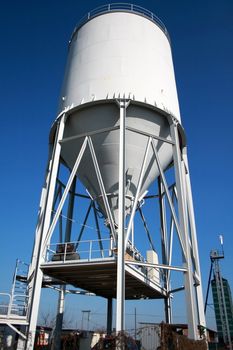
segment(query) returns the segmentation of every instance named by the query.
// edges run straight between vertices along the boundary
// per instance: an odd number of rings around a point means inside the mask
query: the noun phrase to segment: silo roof
[[[164,33],[167,37],[170,43],[170,39],[169,34],[163,22],[152,12],[140,6],[134,4],[126,3],[110,3],[112,4],[108,4],[100,6],[94,9],[89,12],[84,16],[83,16],[77,24],[71,37],[70,42],[71,42],[75,34],[80,28],[81,27],[90,20],[98,16],[114,12],[126,12],[134,14],[139,15],[148,19],[156,24]]]

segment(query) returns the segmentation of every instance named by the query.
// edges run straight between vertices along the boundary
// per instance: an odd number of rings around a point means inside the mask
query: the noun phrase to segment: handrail
[[[147,18],[158,25],[158,26],[164,33],[167,37],[170,43],[170,38],[167,30],[163,22],[152,12],[138,5],[127,3],[110,3],[112,4],[108,4],[100,6],[92,10],[82,17],[76,26],[72,35],[69,44],[72,40],[78,29],[91,19],[100,15],[111,12],[128,12],[141,15]]]
[[[86,259],[91,260],[98,257],[109,257],[110,252],[111,248],[111,238],[105,238],[101,239],[86,240],[79,241],[77,246],[77,241],[69,242],[58,243],[54,243],[47,245],[46,253],[44,257],[45,261],[46,262],[59,260],[65,262],[66,260],[70,260],[75,259],[73,260]],[[101,242],[102,248],[100,245]]]
[[[0,303],[0,310],[6,309],[5,310],[4,315],[8,316],[9,318],[13,313],[13,315],[18,314],[22,312],[26,314],[28,306],[26,304],[24,305],[18,305],[15,303],[15,299],[19,298],[23,298],[27,300],[29,297],[29,296],[22,294],[17,294],[13,296],[11,294],[7,293],[2,293],[1,291],[0,296],[6,296],[9,298],[9,302],[5,304]],[[1,315],[1,311],[0,313]],[[22,301],[23,303],[23,300]]]
[[[5,296],[9,297],[10,300],[11,298],[11,294],[9,293],[0,292],[0,296]]]
[[[86,259],[90,261],[97,258],[108,258],[113,257],[117,251],[117,247],[113,247],[113,243],[111,238],[103,238],[101,239],[80,240],[77,245],[77,241],[58,243],[50,243],[47,247],[44,258],[45,262],[57,261],[64,262],[68,260],[81,260]],[[131,254],[133,258],[137,261],[146,262],[145,258],[142,255],[136,247],[132,245],[131,241],[128,241],[126,253]]]
[[[0,297],[2,296],[6,297],[5,296],[9,298],[9,302],[7,303],[3,303],[5,304],[0,303],[0,308],[2,312],[2,309],[4,309],[7,311],[3,313],[5,314],[3,315],[9,315],[10,306],[12,303],[12,298],[11,294],[7,293],[2,293],[1,291],[0,296]],[[1,311],[0,313],[1,315]]]
[[[52,243],[48,244],[45,253],[44,260],[45,264],[48,263],[64,263],[83,261],[91,261],[102,258],[105,259],[113,258],[114,260],[117,256],[117,248],[113,246],[112,238],[103,238],[101,239],[94,239],[79,241],[77,246],[77,241],[57,243]],[[132,242],[128,241],[125,258],[126,260],[130,258],[129,266],[131,261],[135,268],[142,272],[146,277],[148,273],[148,268],[142,265],[148,262],[147,261],[136,247],[132,245]],[[149,270],[154,269],[160,273],[157,267],[149,267]],[[102,246],[98,243],[102,242]],[[131,258],[128,256],[130,254]],[[139,264],[137,267],[137,262]]]

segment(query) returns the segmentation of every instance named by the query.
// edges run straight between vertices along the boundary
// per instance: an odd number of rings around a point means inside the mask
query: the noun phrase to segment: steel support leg
[[[62,212],[61,211],[61,216],[59,218],[59,242],[62,242],[63,240],[63,225],[62,218],[63,220],[62,216]],[[61,200],[62,194],[62,187],[60,186],[59,196],[59,200]]]
[[[170,125],[172,138],[175,142],[175,145],[173,145],[173,155],[175,175],[176,180],[177,196],[178,203],[179,221],[185,249],[185,253],[184,264],[188,271],[184,273],[185,281],[185,288],[186,302],[187,312],[188,330],[189,338],[196,340],[198,338],[197,327],[197,323],[195,303],[195,297],[193,285],[194,284],[192,264],[190,248],[190,244],[188,222],[187,202],[186,197],[185,178],[184,180],[182,169],[182,162],[179,141],[177,125],[176,126],[175,122]]]
[[[169,263],[168,252],[168,242],[167,231],[166,212],[165,201],[164,192],[164,188],[160,176],[158,179],[159,205],[160,207],[160,213],[161,233],[162,255],[162,263],[166,265],[170,264]],[[165,309],[165,315],[166,323],[171,323],[171,298],[170,294],[168,294],[167,294],[167,298],[164,299]],[[168,293],[169,289],[168,280],[168,271],[164,271],[164,287],[167,292]]]
[[[63,136],[65,124],[65,115],[63,115],[58,126],[56,140],[54,145],[54,149],[50,163],[50,167],[46,182],[46,188],[42,190],[45,194],[45,198],[43,198],[43,206],[44,208],[39,218],[38,226],[37,227],[35,240],[34,249],[30,271],[31,275],[31,281],[29,284],[29,312],[28,319],[29,323],[27,335],[27,341],[24,347],[28,350],[33,350],[35,337],[36,328],[39,306],[43,274],[40,268],[40,264],[42,255],[42,249],[46,233],[49,227],[52,213],[54,195],[55,191],[57,174],[58,173],[60,156],[61,148],[60,141]]]
[[[112,298],[108,298],[107,301],[107,335],[111,335],[112,331]]]
[[[63,323],[65,304],[65,296],[66,286],[64,285],[60,285],[61,289],[59,292],[57,311],[55,329],[52,350],[60,350],[61,344],[61,336]],[[74,205],[75,196],[76,178],[74,178],[73,183],[72,183],[69,195],[69,201],[67,211],[67,217],[65,235],[65,242],[71,242],[72,221]]]
[[[117,285],[116,308],[116,331],[119,333],[124,331],[125,327],[125,319],[124,315],[125,309],[125,265],[124,258],[125,244],[124,246],[125,236],[125,186],[126,182],[125,167],[125,126],[126,110],[126,106],[125,101],[120,101],[120,112],[119,149],[119,181],[118,208],[119,212],[118,225],[117,255]],[[120,349],[123,347],[121,345]]]
[[[66,286],[61,286],[61,290],[59,292],[58,306],[57,309],[56,322],[54,334],[54,337],[52,346],[52,350],[60,350],[61,344],[61,334],[63,321],[65,302],[65,294]]]
[[[67,210],[67,217],[65,235],[65,242],[69,242],[71,241],[72,223],[73,214],[75,197],[76,179],[76,177],[74,177],[73,183],[72,183],[69,195],[69,202]]]
[[[206,327],[206,322],[205,318],[204,305],[201,274],[199,259],[197,239],[195,220],[194,213],[192,194],[190,177],[189,172],[187,153],[187,151],[185,147],[183,150],[183,157],[186,168],[186,172],[185,174],[186,180],[187,196],[187,200],[189,215],[190,227],[192,243],[193,253],[195,260],[195,266],[199,281],[199,283],[196,287],[197,297],[197,299],[198,321],[201,326]]]

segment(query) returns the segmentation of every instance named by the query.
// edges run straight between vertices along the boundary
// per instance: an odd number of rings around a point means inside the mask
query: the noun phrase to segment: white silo
[[[164,27],[160,27],[152,19],[137,13],[113,11],[104,14],[100,13],[83,25],[75,30],[70,41],[68,59],[64,82],[61,97],[60,112],[67,108],[71,108],[64,135],[65,139],[80,134],[86,134],[101,129],[119,126],[119,111],[114,99],[129,99],[141,104],[130,104],[127,110],[126,126],[149,133],[151,132],[162,137],[170,139],[169,126],[164,117],[157,111],[151,110],[150,106],[155,106],[162,110],[168,111],[180,121],[180,116],[169,37]],[[118,148],[119,142],[118,133],[114,130],[100,135],[95,145],[95,149],[113,216],[117,210],[118,180]],[[135,195],[141,166],[147,141],[147,136],[128,132],[126,139],[126,181],[130,183],[127,189],[127,208],[130,208],[131,200]],[[95,173],[87,170],[90,164],[90,155],[85,155],[82,164],[79,168],[78,175],[93,197],[98,198],[101,206],[101,196]],[[83,140],[78,138],[64,144],[62,151],[62,157],[71,169],[74,165],[76,154]],[[172,152],[166,144],[160,145],[156,142],[164,170],[172,160]],[[151,164],[148,169],[148,175],[143,181],[141,188],[140,195],[145,191],[158,175],[158,170],[155,164]],[[149,164],[153,155],[152,150],[147,160]]]
[[[26,348],[32,349],[39,304],[40,292],[44,276],[50,276],[46,283],[69,284],[107,298],[109,303],[108,316],[111,317],[111,300],[116,297],[116,328],[118,332],[124,331],[124,299],[161,298],[165,299],[166,321],[171,323],[171,296],[172,290],[170,276],[173,270],[183,273],[189,331],[190,338],[198,338],[197,325],[205,325],[199,262],[184,132],[181,123],[169,37],[166,28],[154,14],[138,6],[125,4],[113,4],[96,9],[88,14],[75,29],[70,41],[67,66],[60,100],[59,113],[51,129],[50,138],[51,149],[45,184],[42,193],[36,237],[29,277],[30,297],[28,321],[29,325],[28,332],[30,339]],[[81,233],[77,242],[71,242],[70,233],[75,197],[75,184],[78,177],[90,195],[91,203],[86,218],[91,208],[102,213],[109,232],[108,256],[106,256],[98,227],[101,256],[94,259],[90,247],[88,258],[82,258],[81,241]],[[152,251],[147,253],[147,261],[129,239],[132,235],[135,213],[141,211],[142,199],[146,199],[145,193],[153,182],[157,182],[159,190],[155,197],[159,200],[160,214],[161,243],[162,247],[160,257],[152,246]],[[65,240],[56,242],[56,248],[51,248],[50,241],[68,195],[69,199]],[[183,260],[180,266],[174,266],[172,261],[173,237],[176,232],[180,245],[180,249]],[[62,163],[71,173],[65,184],[60,182],[58,171]],[[176,183],[169,187],[166,178],[166,169],[173,169]],[[62,311],[64,287],[60,290],[60,310]],[[170,215],[170,223],[165,219],[169,209]],[[111,328],[111,319],[107,326]]]

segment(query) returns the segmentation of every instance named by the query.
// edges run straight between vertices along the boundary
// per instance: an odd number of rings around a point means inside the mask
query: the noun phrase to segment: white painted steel
[[[64,114],[61,118],[54,144],[54,149],[51,156],[50,168],[49,166],[46,182],[46,187],[45,191],[46,197],[42,204],[41,213],[43,215],[38,222],[36,230],[35,241],[32,260],[29,273],[31,273],[31,280],[29,283],[29,313],[28,318],[29,326],[27,330],[27,339],[26,350],[33,350],[35,337],[37,320],[39,307],[43,276],[42,270],[40,269],[40,265],[42,258],[42,250],[46,234],[49,228],[52,212],[54,194],[55,194],[56,181],[59,167],[60,159],[61,146],[59,141],[63,138],[63,134],[64,132],[66,115]],[[41,192],[45,192],[43,188]]]
[[[183,157],[185,164],[186,171],[184,172],[184,176],[186,180],[187,204],[188,208],[190,224],[190,229],[192,241],[193,254],[195,259],[196,272],[198,275],[199,283],[196,287],[197,299],[198,317],[199,317],[198,321],[200,325],[204,327],[204,331],[206,334],[206,323],[204,309],[204,304],[202,288],[202,282],[200,265],[199,258],[197,239],[196,227],[195,220],[193,203],[190,176],[188,163],[187,150],[186,146],[183,150]]]
[[[176,182],[177,193],[178,209],[180,220],[180,225],[181,233],[183,237],[185,252],[185,256],[183,256],[184,265],[187,269],[187,271],[184,275],[185,287],[186,307],[188,326],[188,334],[191,339],[198,340],[198,334],[197,332],[198,328],[198,322],[197,317],[193,284],[192,260],[190,248],[189,233],[189,221],[187,207],[187,195],[185,185],[185,181],[183,169],[183,161],[181,158],[180,150],[178,146],[179,145],[178,130],[176,124],[171,124],[171,133],[173,138],[176,142],[173,148],[174,166]]]
[[[74,137],[78,135],[90,133],[100,129],[113,128],[119,125],[119,107],[113,102],[108,101],[117,98],[129,98],[132,102],[127,109],[126,126],[170,140],[169,123],[159,109],[168,111],[180,121],[180,117],[170,44],[166,34],[156,23],[144,16],[123,10],[101,14],[91,19],[79,28],[72,37],[70,45],[67,65],[61,97],[60,109],[69,108],[69,116],[67,120],[64,138],[74,138],[62,145],[62,157],[67,165],[72,169],[77,155],[77,151],[81,146],[83,140]],[[114,221],[118,224],[118,207],[117,198],[118,194],[119,150],[119,130],[114,130],[93,136],[93,142],[97,158]],[[126,155],[126,214],[130,214],[132,201],[135,196],[148,137],[126,130]],[[89,153],[85,153],[77,174],[93,198],[97,199],[105,217],[107,217],[102,195]],[[153,153],[152,148],[149,153],[145,171],[146,175],[142,181],[139,197],[144,193],[159,174],[158,168],[153,161]],[[172,160],[172,147],[168,144],[155,140],[162,168],[166,168]],[[159,107],[157,111],[151,109],[151,105]],[[134,105],[133,100],[137,101],[140,105]]]
[[[117,263],[117,284],[116,307],[116,331],[121,332],[125,330],[125,259],[124,261],[125,253],[125,182],[126,178],[125,173],[125,129],[126,109],[127,107],[125,102],[120,102],[120,133],[119,162],[119,184],[118,193],[119,191],[118,204],[119,215],[118,222],[118,228]],[[121,345],[119,349],[122,349]]]
[[[106,13],[95,17],[86,23],[75,33],[70,44],[67,66],[61,96],[60,109],[71,105],[77,106],[83,103],[120,97],[130,98],[153,105],[171,112],[178,120],[180,116],[170,44],[167,37],[158,25],[142,15],[121,11],[120,12]]]

